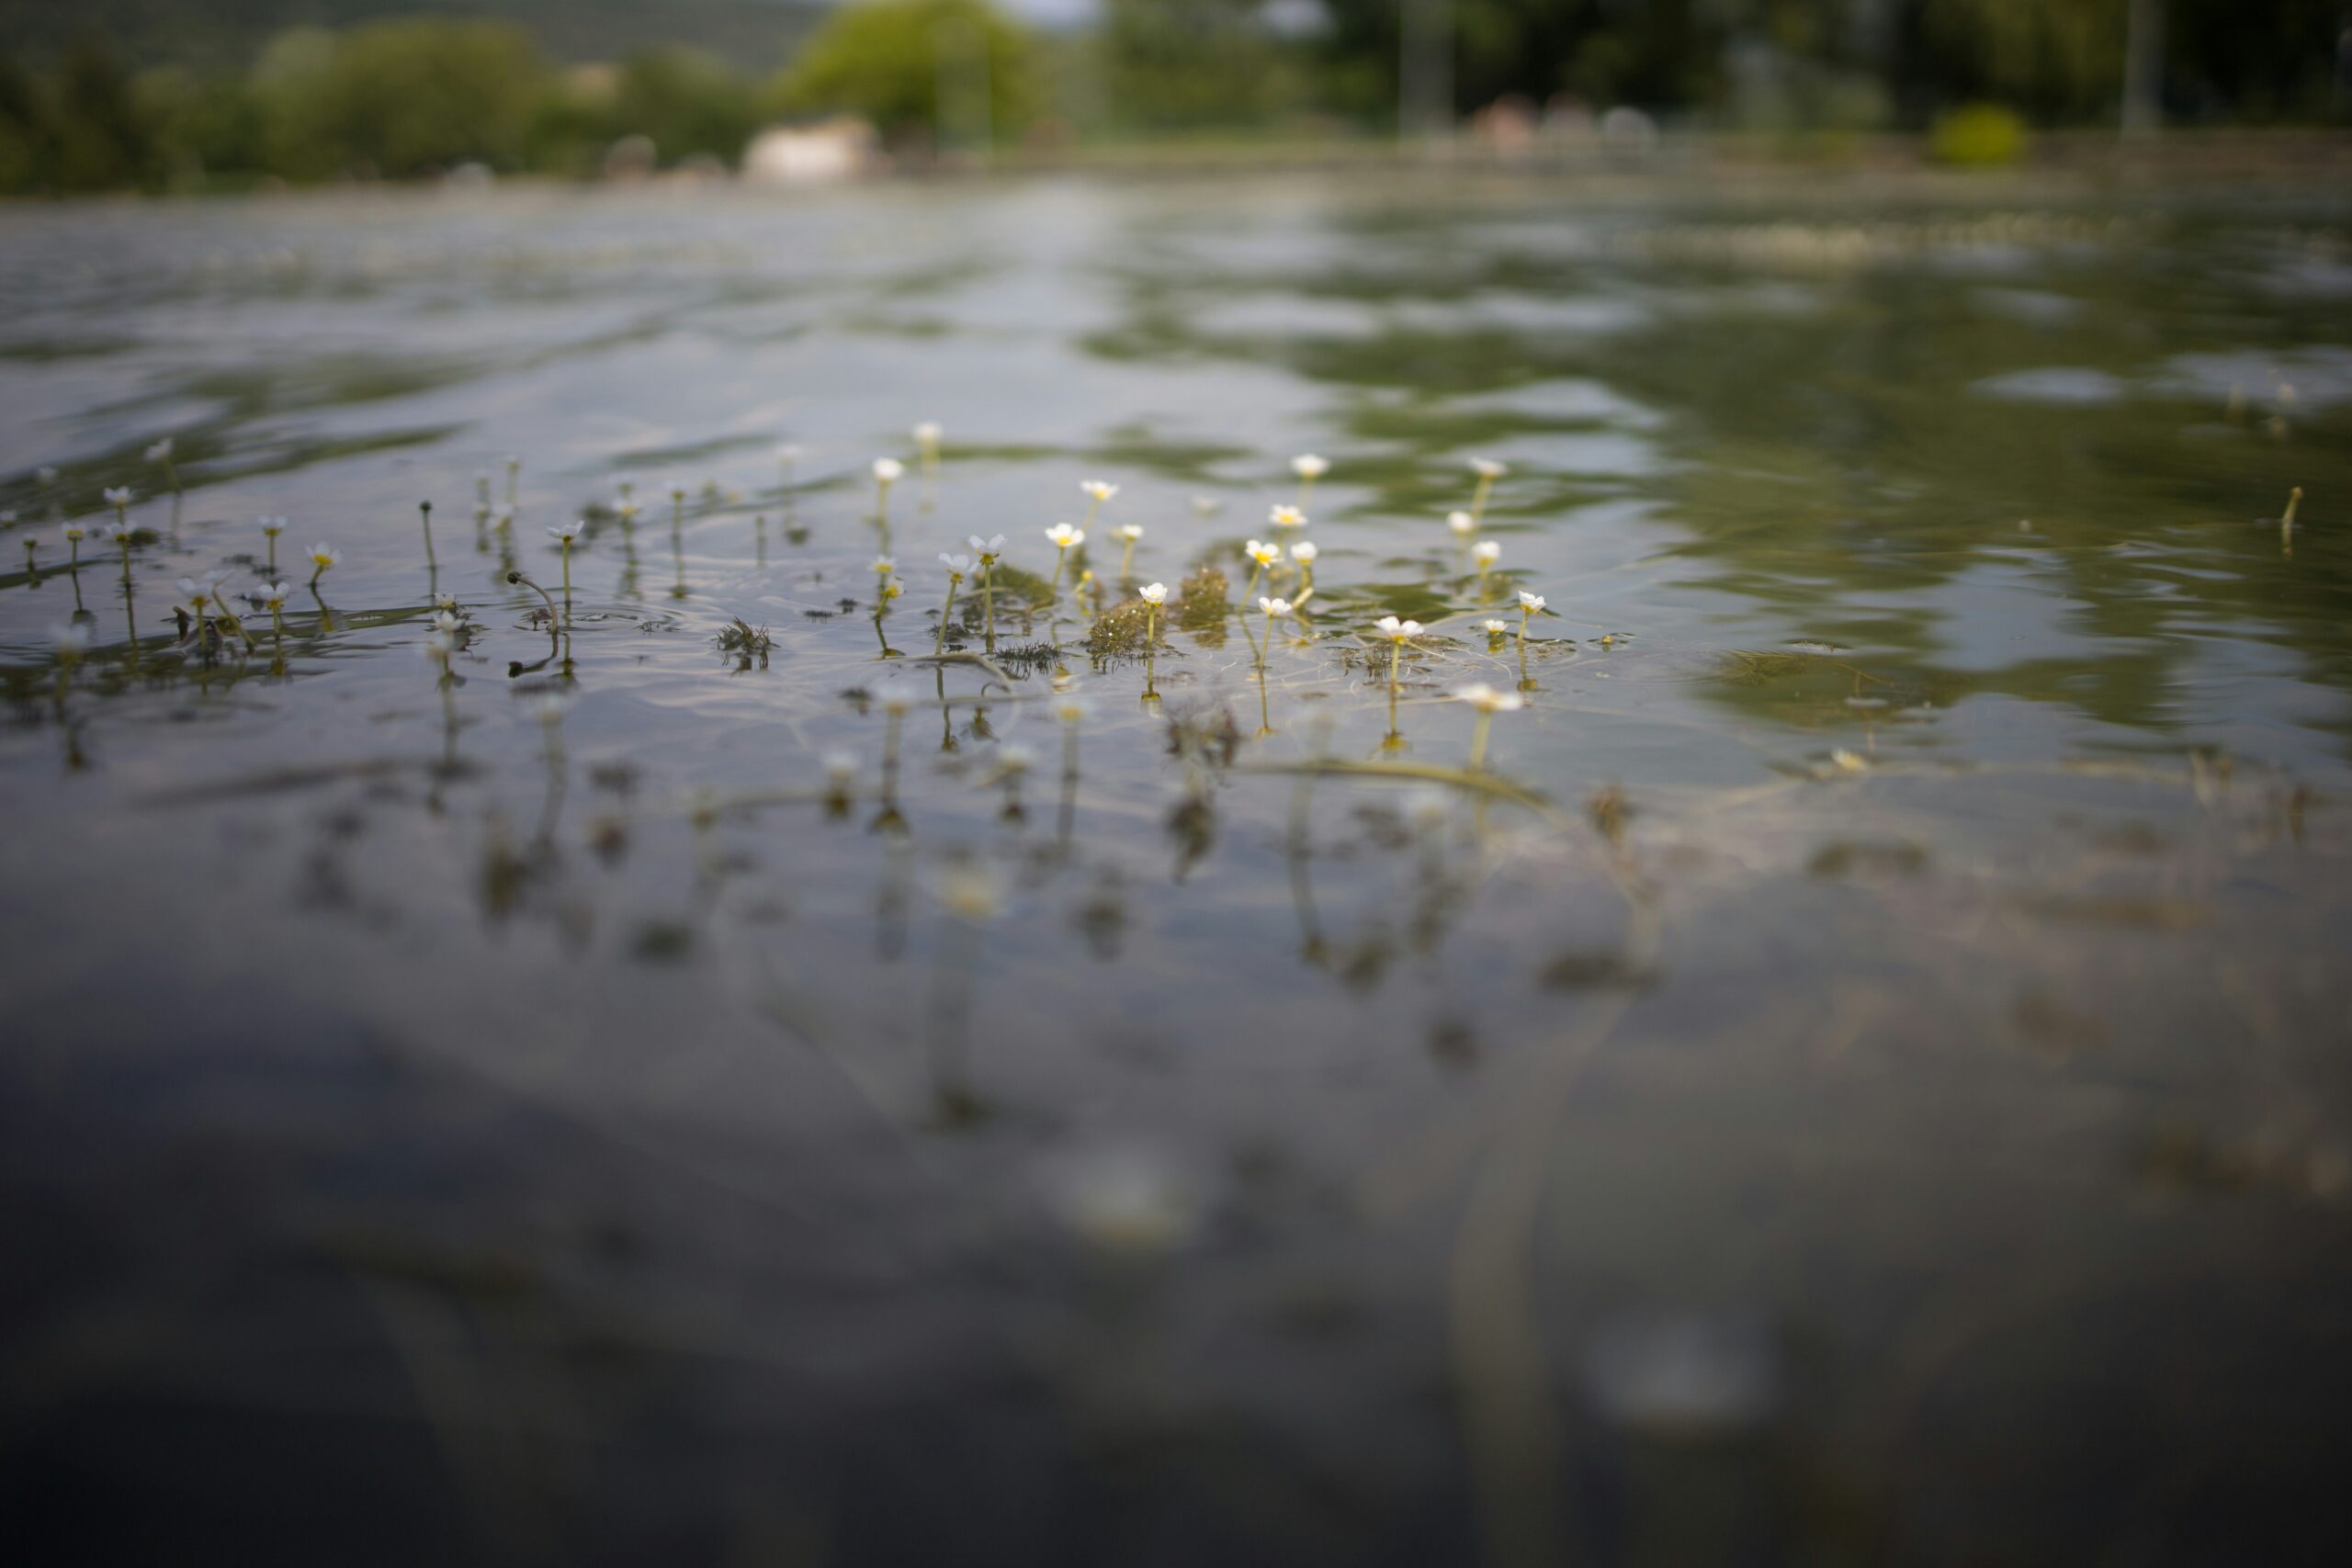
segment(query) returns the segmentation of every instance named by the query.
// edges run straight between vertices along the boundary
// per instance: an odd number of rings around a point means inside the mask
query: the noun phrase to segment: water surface
[[[1250,1562],[2321,1561],[2351,1547],[2335,1497],[2352,1373],[2352,875],[2351,245],[2344,204],[2307,191],[1591,194],[1549,183],[1400,180],[1358,192],[1278,180],[884,189],[790,200],[696,191],[19,209],[0,215],[0,664],[6,671],[0,1210],[7,1221],[4,1540],[127,1562],[202,1537],[244,1560]],[[1154,660],[1088,652],[1133,522],[1138,582],[1241,561],[1312,451],[1316,593],[1298,622],[1170,620]],[[1014,568],[988,653],[969,589],[943,637],[940,552],[1001,531]],[[1119,484],[1084,549],[1100,594],[1039,590],[1089,478]],[[218,569],[254,642],[180,634],[178,578]],[[1442,519],[1472,501],[1471,458],[1505,463],[1482,522],[1501,558],[1483,581]],[[875,457],[904,460],[886,525],[904,592],[876,622]],[[264,515],[284,516],[285,630],[254,606]],[[1469,778],[1471,681],[1521,694]],[[507,574],[561,592],[551,524],[585,517],[568,617]],[[445,681],[424,649],[438,592],[468,624]],[[1525,589],[1546,597],[1525,647],[1479,629]],[[129,598],[101,491],[134,486]],[[1382,614],[1426,622],[1390,691]],[[80,604],[92,646],[61,672],[51,630]],[[909,431],[944,427],[934,473]],[[343,559],[305,590],[314,540]]]

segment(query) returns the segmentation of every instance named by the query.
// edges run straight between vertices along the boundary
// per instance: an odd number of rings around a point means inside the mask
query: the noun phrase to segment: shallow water
[[[6,674],[0,1202],[8,1237],[0,1540],[118,1562],[204,1538],[243,1561],[2054,1562],[2336,1560],[2352,1308],[2352,244],[2343,201],[2265,188],[2102,197],[1961,186],[1886,201],[1404,180],[1375,193],[1261,184],[892,188],[790,201],[714,193],[339,198],[0,212],[0,661]],[[1083,558],[1115,601],[1118,522],[1139,523],[1138,582],[1239,561],[1305,451],[1332,462],[1308,500],[1317,591],[1298,622],[1169,623],[1155,659],[1089,657],[1089,601],[1007,583],[992,663],[967,590],[944,638],[939,552],[991,533],[1039,580],[1090,477],[1118,482]],[[254,644],[179,636],[177,578],[225,567],[233,596],[260,581],[259,514],[284,515],[285,623],[232,596]],[[1471,457],[1507,463],[1483,519],[1501,559],[1482,582],[1442,520],[1472,500]],[[875,456],[908,463],[886,506],[903,593],[876,625]],[[1522,690],[1473,778],[1465,681]],[[505,573],[562,592],[549,524],[586,515],[568,618]],[[1547,597],[1525,649],[1477,628],[1521,587]],[[469,625],[446,682],[424,653],[436,590]],[[129,604],[100,491],[134,485]],[[1380,614],[1428,622],[1390,693]],[[93,646],[61,672],[49,629],[81,604]],[[773,638],[763,657],[716,646],[737,619]],[[944,424],[935,474],[907,432]],[[314,539],[344,558],[305,591]]]

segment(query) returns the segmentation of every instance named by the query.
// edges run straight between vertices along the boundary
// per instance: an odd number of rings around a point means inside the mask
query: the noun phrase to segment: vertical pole
[[[1399,140],[1419,140],[1432,147],[1449,137],[1453,126],[1453,0],[1401,0],[1399,77]]]
[[[2160,128],[2164,45],[2163,0],[2128,0],[2121,130],[2126,137],[2153,136]]]

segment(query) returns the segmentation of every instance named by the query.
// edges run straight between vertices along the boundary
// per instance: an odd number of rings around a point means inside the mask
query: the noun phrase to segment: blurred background
[[[323,182],[461,177],[835,179],[885,172],[1178,155],[1259,160],[1381,154],[1402,137],[1468,156],[1541,160],[1719,141],[1780,157],[1882,155],[1991,164],[2030,158],[2090,133],[2337,126],[2352,116],[2352,6],[2344,0],[11,0],[0,9],[0,192],[193,191]]]

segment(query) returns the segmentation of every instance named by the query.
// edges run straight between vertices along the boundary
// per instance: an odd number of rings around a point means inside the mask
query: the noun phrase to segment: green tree
[[[615,135],[641,134],[650,138],[664,162],[703,153],[731,162],[739,156],[758,121],[753,85],[717,57],[689,49],[673,46],[637,51],[624,64],[611,114]]]
[[[527,34],[502,24],[420,18],[370,24],[339,36],[301,29],[275,39],[254,71],[254,84],[265,121],[264,140],[269,166],[291,178],[325,178],[352,174],[410,178],[477,159],[504,168],[519,164],[537,101],[545,88],[545,70]]]
[[[964,88],[967,76],[985,81],[987,115],[995,135],[1004,136],[1024,126],[1035,114],[1034,47],[1026,31],[980,0],[864,0],[839,10],[814,34],[773,85],[768,105],[778,113],[850,112],[865,116],[888,134],[936,133],[942,121],[942,88],[966,103],[979,96]]]
[[[1304,107],[1305,85],[1282,44],[1264,25],[1265,0],[1106,0],[1101,40],[1110,114],[1119,121],[1142,127],[1183,128],[1257,122]]]

